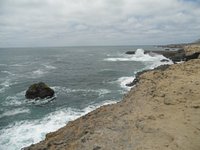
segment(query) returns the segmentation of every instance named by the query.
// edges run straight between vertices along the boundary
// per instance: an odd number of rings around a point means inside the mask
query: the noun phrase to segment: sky
[[[148,45],[190,42],[200,39],[200,0],[0,0],[0,47],[29,47],[52,46],[68,46],[121,45]]]

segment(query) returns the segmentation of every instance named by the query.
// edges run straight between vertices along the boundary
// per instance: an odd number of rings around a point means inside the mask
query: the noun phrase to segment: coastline
[[[174,64],[163,70],[151,70],[144,73],[139,76],[139,80],[129,93],[124,96],[123,100],[115,104],[103,106],[76,120],[68,123],[66,126],[54,132],[47,134],[45,140],[24,149],[91,149],[95,150],[102,149],[136,149],[140,150],[147,149],[159,149],[196,150],[200,150],[200,130],[199,126],[200,122],[200,94],[198,90],[200,87],[200,59],[194,59],[180,64]]]

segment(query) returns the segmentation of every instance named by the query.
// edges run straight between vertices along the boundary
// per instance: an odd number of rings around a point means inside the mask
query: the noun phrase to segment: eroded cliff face
[[[200,59],[195,59],[179,64],[170,65],[166,70],[154,70],[146,72],[140,76],[140,80],[132,90],[126,95],[122,101],[116,104],[104,106],[74,121],[70,122],[64,127],[55,132],[47,134],[46,139],[39,143],[31,146],[25,149],[37,149],[80,150],[150,150],[200,150],[200,68]]]

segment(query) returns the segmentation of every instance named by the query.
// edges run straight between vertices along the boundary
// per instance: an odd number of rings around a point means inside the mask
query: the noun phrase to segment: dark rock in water
[[[199,57],[200,53],[200,52],[197,52],[190,55],[186,55],[184,51],[185,50],[180,49],[182,50],[178,50],[176,54],[172,57],[169,58],[174,62],[174,63],[182,61],[187,61],[193,59],[197,59]]]
[[[167,58],[170,59],[175,63],[181,61],[185,59],[185,53],[184,49],[178,49],[180,50],[172,51],[156,51],[154,52],[162,55]]]
[[[135,51],[127,51],[126,54],[135,54]]]
[[[193,55],[189,55],[185,56],[185,60],[187,61],[193,59],[197,59],[199,57],[200,53],[200,52],[196,52],[196,53],[191,54]]]
[[[38,98],[42,99],[46,98],[50,98],[54,96],[54,90],[53,90],[48,86],[44,83],[42,82],[38,82],[40,83],[36,83],[30,86],[26,92],[25,97],[28,99],[34,99]]]
[[[174,63],[182,61],[186,60],[185,59],[185,53],[184,49],[181,49],[177,50],[175,54],[172,56],[168,58],[171,59]]]
[[[162,59],[161,62],[169,62],[169,60],[167,59]]]
[[[126,54],[130,55],[134,55],[135,53],[135,51],[127,51]],[[152,51],[144,51],[144,54],[150,53]]]

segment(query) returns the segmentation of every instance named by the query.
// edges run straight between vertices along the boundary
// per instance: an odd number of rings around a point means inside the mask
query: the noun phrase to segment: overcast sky
[[[184,42],[192,41],[200,38],[200,0],[0,0],[0,47],[39,46],[70,46],[93,45],[128,45],[151,44],[162,44]]]

